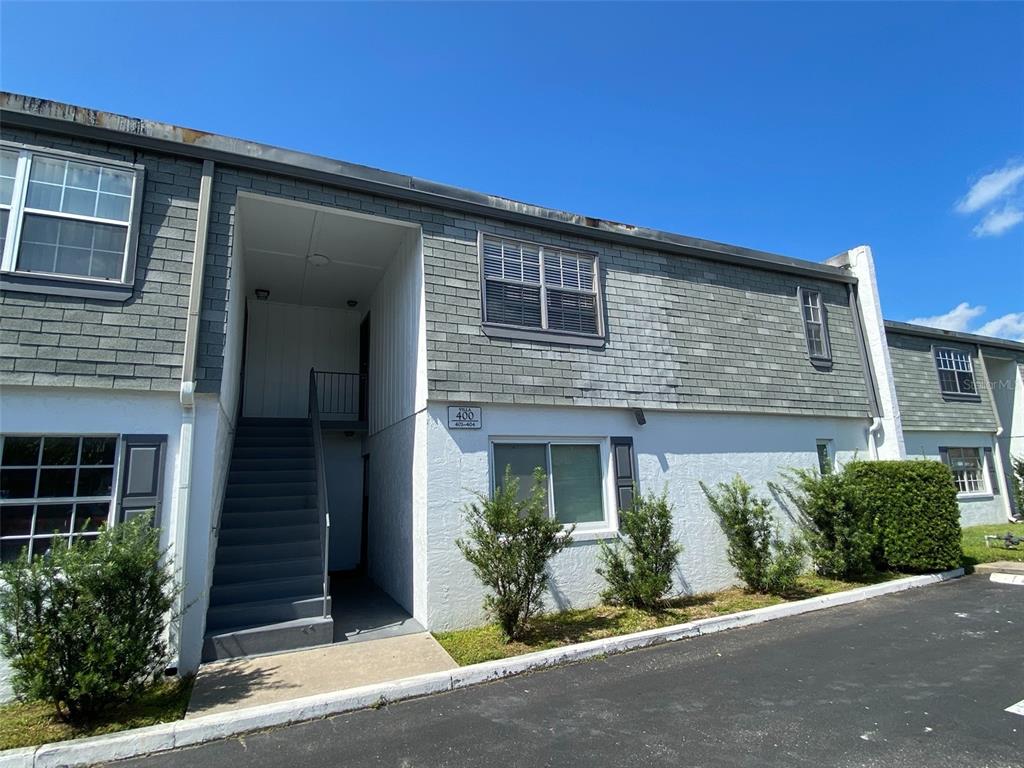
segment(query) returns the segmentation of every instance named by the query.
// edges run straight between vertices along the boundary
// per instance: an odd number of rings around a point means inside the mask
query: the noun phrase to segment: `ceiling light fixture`
[[[317,267],[323,266],[329,263],[329,258],[323,254],[317,253],[312,253],[307,258],[308,263]]]

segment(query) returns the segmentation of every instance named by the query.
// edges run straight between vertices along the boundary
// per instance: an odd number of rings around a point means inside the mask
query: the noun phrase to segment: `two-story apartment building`
[[[1016,511],[1014,507],[1010,458],[1024,456],[1024,378],[1024,344],[963,333],[940,330],[891,321],[886,323],[886,336],[896,384],[907,458],[933,458],[948,463],[957,485],[963,525],[998,522]]]
[[[481,590],[455,544],[464,531],[463,506],[510,472],[526,482],[536,466],[546,471],[550,515],[576,527],[572,544],[552,564],[552,606],[594,604],[602,587],[595,570],[600,539],[617,536],[617,517],[634,489],[668,493],[683,551],[676,579],[680,589],[701,592],[733,583],[721,533],[697,486],[743,476],[762,489],[788,467],[821,467],[856,456],[898,458],[908,453],[922,422],[899,421],[907,368],[882,319],[869,249],[857,248],[822,264],[575,215],[292,151],[12,94],[2,94],[0,201],[4,239],[0,287],[0,434],[0,546],[6,559],[28,545],[35,554],[143,510],[153,510],[184,588],[182,621],[174,628],[179,670],[194,670],[202,659],[331,642],[329,572],[364,567],[373,580],[430,630],[481,622]],[[1020,355],[1003,371],[1016,382],[1001,424],[1020,418]],[[1006,518],[992,498],[970,520]],[[1024,346],[983,340],[1002,355]],[[949,450],[971,444],[943,439]]]

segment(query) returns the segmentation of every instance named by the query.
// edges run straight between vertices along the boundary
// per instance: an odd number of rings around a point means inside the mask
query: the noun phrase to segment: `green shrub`
[[[682,548],[673,538],[672,509],[665,494],[659,497],[652,494],[647,496],[634,495],[634,505],[620,513],[620,531],[623,538],[612,547],[601,541],[600,559],[603,565],[596,570],[608,583],[608,588],[601,594],[604,600],[648,610],[656,609],[672,587],[672,571]]]
[[[958,567],[962,561],[960,520],[955,488],[950,470],[940,462],[928,460],[907,460],[903,461],[858,461],[847,464],[845,471],[858,487],[866,515],[874,520],[879,539],[879,552],[882,565],[895,570],[914,572],[938,571]]]
[[[50,701],[62,719],[86,723],[107,708],[134,698],[162,671],[167,659],[165,627],[176,593],[159,547],[159,535],[145,515],[102,531],[95,540],[76,538],[70,547],[55,546],[48,555],[29,560],[25,552],[18,560],[0,566],[0,578],[5,586],[0,592],[0,650],[8,659],[13,670],[12,685],[18,697]]]
[[[700,485],[728,540],[728,559],[748,588],[757,592],[772,594],[785,594],[792,591],[803,568],[804,546],[798,538],[783,540],[772,514],[770,502],[766,499],[752,495],[752,487],[737,475],[731,483],[719,483],[716,487],[718,493],[711,491],[702,481]]]
[[[867,576],[875,571],[873,559],[877,545],[873,519],[867,512],[858,483],[852,481],[844,469],[822,475],[812,470],[796,469],[784,474],[787,485],[771,485],[773,491],[790,501],[795,508],[816,572],[823,576],[847,579]]]
[[[546,477],[539,468],[535,473],[529,497],[523,500],[518,498],[519,480],[506,471],[504,482],[490,498],[478,493],[478,502],[467,505],[464,512],[469,528],[467,541],[460,539],[456,543],[479,579],[489,591],[484,600],[484,609],[499,624],[507,640],[521,640],[527,631],[530,618],[540,612],[548,581],[547,562],[570,543],[573,527],[564,530],[561,524],[547,516]]]

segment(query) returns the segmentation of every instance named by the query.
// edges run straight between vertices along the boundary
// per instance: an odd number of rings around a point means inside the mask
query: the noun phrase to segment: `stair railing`
[[[328,618],[330,614],[329,605],[330,590],[328,568],[330,521],[322,432],[321,428],[319,402],[317,387],[317,377],[315,369],[311,367],[309,377],[309,400],[308,410],[311,423],[316,467],[317,507],[320,529],[320,539],[322,558],[323,617]]]

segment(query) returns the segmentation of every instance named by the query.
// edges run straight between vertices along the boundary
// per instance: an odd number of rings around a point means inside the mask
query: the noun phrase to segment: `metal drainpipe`
[[[1013,490],[1005,483],[1006,476],[1004,472],[1003,462],[998,440],[1003,435],[1004,430],[991,384],[986,360],[980,344],[975,344],[976,350],[978,354],[979,362],[985,373],[989,402],[996,424],[994,435],[992,457],[995,467],[996,483],[1003,482],[1003,486],[998,489],[1004,500],[1004,511],[1008,520],[1013,520],[1013,508],[1010,497]]]
[[[863,327],[863,319],[860,312],[859,297],[856,284],[847,284],[848,304],[854,319],[854,328],[865,376],[865,380],[869,397],[869,412],[872,420],[867,432],[867,441],[871,458],[877,460],[879,456],[877,442],[877,436],[882,427],[881,408],[879,404],[878,388],[870,353]]]
[[[194,400],[195,386],[195,361],[198,342],[199,317],[201,309],[203,280],[208,234],[214,163],[210,160],[204,160],[200,188],[195,242],[194,247],[180,393],[182,413],[179,447],[179,469],[175,517],[174,562],[175,581],[180,588],[175,609],[177,616],[177,625],[172,633],[177,668],[181,669],[181,652],[186,606],[185,582],[188,545],[188,524],[192,476],[195,417]]]

